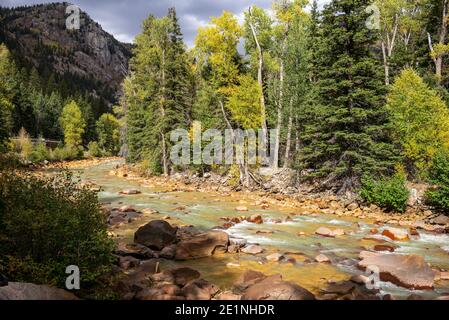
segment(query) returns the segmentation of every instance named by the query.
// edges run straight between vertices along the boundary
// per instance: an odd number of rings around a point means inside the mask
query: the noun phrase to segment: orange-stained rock
[[[391,228],[387,228],[383,230],[382,235],[387,237],[393,240],[400,241],[404,241],[409,240],[409,236],[407,231],[402,229]]]
[[[251,223],[260,224],[264,223],[263,222],[263,219],[261,215],[259,214],[254,214],[256,215],[252,215],[250,218],[249,217],[247,221]]]

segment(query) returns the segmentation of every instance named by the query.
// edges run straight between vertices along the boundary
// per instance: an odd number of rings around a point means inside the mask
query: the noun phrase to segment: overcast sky
[[[176,7],[177,12],[187,45],[192,46],[198,27],[206,24],[211,16],[217,16],[221,14],[224,9],[233,12],[242,19],[244,11],[251,5],[256,5],[267,9],[271,8],[272,0],[126,0],[73,0],[68,2],[76,4],[84,11],[85,11],[107,31],[112,34],[119,40],[125,42],[132,42],[136,34],[140,32],[141,23],[148,14],[152,13],[158,16],[162,16],[166,14],[169,7]],[[22,5],[37,4],[53,1],[37,0],[0,0],[0,5],[10,7]],[[327,0],[319,0],[320,3]]]

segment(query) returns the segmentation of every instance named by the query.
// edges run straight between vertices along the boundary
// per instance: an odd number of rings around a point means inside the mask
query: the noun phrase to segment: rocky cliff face
[[[3,7],[0,11],[0,41],[5,42],[13,54],[31,64],[40,71],[55,72],[61,75],[69,74],[84,82],[94,95],[104,95],[105,91],[113,97],[106,97],[109,101],[113,100],[127,71],[129,59],[131,55],[131,45],[119,42],[111,35],[104,31],[100,25],[94,21],[85,13],[81,11],[80,18],[80,28],[76,30],[68,30],[66,26],[66,20],[69,15],[65,13],[69,3],[56,3],[26,7],[20,7],[9,9]]]

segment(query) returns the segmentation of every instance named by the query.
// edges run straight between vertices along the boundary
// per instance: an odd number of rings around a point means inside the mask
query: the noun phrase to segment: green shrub
[[[426,193],[426,202],[430,205],[443,212],[449,213],[449,154],[439,153],[441,154],[436,155],[433,161],[431,168],[429,172],[429,182],[435,186],[429,189]]]
[[[6,152],[4,153],[0,153],[0,171],[3,170],[7,170],[16,169],[22,167],[22,163],[20,157],[20,156],[13,152]]]
[[[394,176],[386,178],[378,179],[377,180],[367,176],[362,178],[362,186],[360,192],[360,196],[369,203],[375,204],[383,208],[391,211],[404,212],[406,209],[410,193],[406,186],[406,175],[403,173],[396,173]]]
[[[87,289],[96,285],[96,279],[106,273],[111,266],[113,244],[107,235],[107,225],[95,193],[85,188],[80,188],[69,173],[58,174],[51,177],[40,177],[26,172],[10,171],[2,171],[0,177],[0,274],[4,274],[12,281],[21,281],[42,284],[48,284],[63,287],[67,276],[65,272],[67,266],[74,265],[80,267],[81,289]]]
[[[64,159],[64,149],[59,147],[56,147],[52,152],[52,159],[55,161],[63,161]]]
[[[94,157],[100,157],[102,156],[102,152],[97,142],[95,141],[93,141],[88,144],[88,152],[89,156]]]
[[[75,160],[82,158],[82,149],[78,148],[62,147],[64,148],[58,147],[52,151],[52,155],[51,157],[54,161],[58,161]]]
[[[34,163],[38,163],[42,162],[46,160],[51,160],[50,157],[50,153],[46,146],[45,142],[40,141],[36,146],[29,156],[28,160]]]

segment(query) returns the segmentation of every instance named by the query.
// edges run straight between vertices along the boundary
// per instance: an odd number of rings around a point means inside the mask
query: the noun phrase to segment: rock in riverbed
[[[379,244],[377,245],[376,245],[372,248],[376,251],[386,251],[393,252],[395,251],[397,247],[391,244]]]
[[[387,237],[391,239],[392,240],[400,241],[404,241],[409,240],[409,236],[407,230],[398,229],[394,228],[387,228],[383,230],[382,235]]]
[[[333,237],[344,235],[344,230],[340,229],[331,230],[331,229],[324,227],[319,227],[315,232],[315,234],[326,237],[328,237],[335,238]]]
[[[117,255],[122,256],[130,256],[134,257],[138,259],[150,259],[156,257],[157,255],[154,251],[142,245],[136,244],[137,243],[129,244],[125,244],[121,243],[121,245],[120,243],[115,251]]]
[[[241,250],[243,253],[250,254],[254,255],[262,253],[264,250],[263,248],[257,245],[249,245],[247,246]]]
[[[189,283],[185,286],[184,286],[182,290],[182,294],[184,295],[187,300],[209,300],[219,292],[219,288],[216,286],[203,279],[197,279],[199,280],[194,280]]]
[[[252,215],[250,218],[249,217],[247,221],[251,223],[259,224],[263,224],[263,220],[262,215],[258,214],[254,214],[256,215]]]
[[[170,282],[171,282],[176,285],[183,287],[184,286],[191,281],[200,278],[200,273],[197,271],[193,269],[186,267],[181,267],[183,268],[178,268],[165,271],[162,272],[163,277],[162,278],[170,279],[169,283]],[[156,273],[152,278],[156,279],[158,275]]]
[[[241,300],[314,300],[315,298],[312,293],[298,285],[290,282],[283,281],[281,275],[276,275],[268,277],[261,273],[250,271],[246,271],[252,275],[241,277],[247,280],[239,285],[248,287],[244,291]]]
[[[434,285],[434,272],[428,265],[423,258],[417,255],[382,254],[378,253],[373,253],[370,255],[365,255],[362,261],[359,262],[358,267],[363,270],[374,265],[379,268],[380,276],[381,281],[388,281],[400,286],[407,288],[418,289],[431,289]]]
[[[134,189],[125,189],[120,192],[120,194],[125,195],[136,195],[141,193],[141,191]]]
[[[119,265],[122,269],[127,270],[134,268],[140,265],[140,260],[131,256],[125,256],[123,257],[119,257]]]
[[[331,262],[329,258],[325,255],[323,254],[319,254],[319,255],[315,257],[315,261],[319,263],[329,263]]]
[[[279,253],[275,253],[273,254],[272,254],[266,257],[267,260],[273,262],[278,262],[284,259],[285,258],[284,255],[283,255]]]
[[[156,250],[162,250],[166,246],[173,244],[176,240],[176,235],[177,229],[173,227],[165,221],[159,220],[154,220],[144,226],[139,228],[136,232],[134,236],[134,242]]]
[[[228,246],[229,240],[229,236],[225,232],[217,231],[213,231],[205,233],[196,235],[189,239],[184,240],[179,243],[176,248],[175,257],[176,260],[183,260],[196,259],[211,256],[217,252],[226,252]]]
[[[439,215],[439,216],[433,219],[432,222],[434,224],[441,225],[445,225],[449,224],[449,217],[444,215]]]
[[[247,244],[247,240],[242,238],[229,238],[230,245],[234,245],[239,247],[243,247]]]

